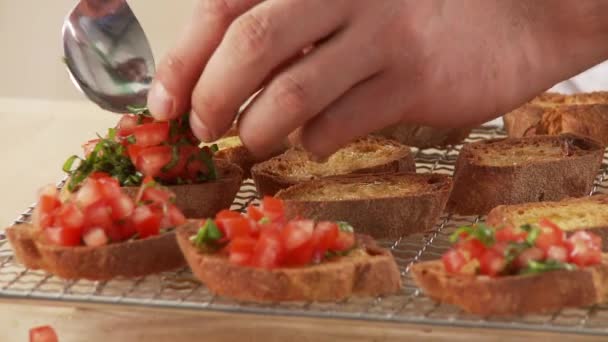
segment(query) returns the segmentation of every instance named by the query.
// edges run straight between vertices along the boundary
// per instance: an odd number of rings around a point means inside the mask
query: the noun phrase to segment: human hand
[[[191,108],[191,125],[195,134],[204,141],[216,140],[229,128],[240,106],[253,94],[264,88],[240,118],[239,129],[242,141],[254,154],[265,155],[293,131],[305,148],[322,158],[355,138],[400,121],[437,126],[464,126],[480,123],[506,112],[557,82],[581,71],[608,56],[605,44],[596,44],[607,36],[599,33],[606,9],[597,9],[602,0],[581,3],[564,0],[549,2],[513,0],[421,1],[393,0],[199,0],[193,19],[176,46],[160,64],[148,103],[152,113],[159,118],[173,118]],[[313,45],[313,49],[303,55],[302,50]]]

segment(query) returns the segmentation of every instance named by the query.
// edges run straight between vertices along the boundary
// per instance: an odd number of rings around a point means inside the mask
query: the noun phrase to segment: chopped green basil
[[[136,137],[133,135],[129,135],[126,139],[129,144],[135,144],[136,142]]]
[[[220,240],[223,236],[222,232],[219,229],[213,220],[207,219],[203,225],[199,230],[196,235],[193,241],[195,246],[202,247],[212,245]]]
[[[72,172],[72,168],[75,160],[80,159],[77,155],[72,155],[65,161],[62,168],[64,172],[68,173]]]
[[[454,243],[458,241],[462,233],[467,233],[468,237],[472,237],[477,239],[486,246],[491,246],[495,243],[494,229],[482,223],[471,226],[467,226],[459,227],[449,238],[450,242]]]
[[[217,144],[213,144],[210,146],[210,150],[214,153],[219,151],[219,146]]]
[[[511,264],[522,252],[530,247],[527,243],[523,242],[520,243],[516,242],[510,242],[506,248],[505,247],[504,253],[505,261],[507,265],[511,265]]]
[[[340,231],[346,232],[349,233],[354,233],[354,229],[352,225],[351,226],[348,222],[340,221],[338,222],[336,222]]]
[[[526,243],[530,246],[534,246],[537,239],[541,232],[541,229],[538,227],[530,227],[528,231],[528,234],[526,238]],[[522,229],[524,229],[523,227],[522,225]]]
[[[168,164],[164,165],[161,170],[163,172],[168,172],[178,164],[180,157],[179,148],[177,145],[173,145],[172,148],[172,155],[171,159]]]
[[[529,261],[528,266],[520,271],[520,274],[534,274],[558,270],[567,270],[569,271],[577,269],[575,265],[568,263],[563,263],[558,261],[552,260],[548,260],[543,262],[535,261]]]
[[[150,116],[150,113],[147,107],[148,106],[135,106],[130,105],[126,106],[127,110],[132,114],[148,116]]]
[[[271,220],[267,217],[263,217],[257,222],[260,224],[267,224],[271,222]]]

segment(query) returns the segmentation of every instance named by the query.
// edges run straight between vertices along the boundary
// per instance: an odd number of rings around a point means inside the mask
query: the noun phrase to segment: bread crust
[[[249,302],[304,301],[339,301],[352,296],[375,296],[396,293],[401,288],[401,280],[398,268],[390,252],[377,246],[370,238],[358,237],[358,242],[366,248],[370,256],[348,257],[312,266],[293,268],[282,268],[269,270],[235,265],[222,256],[201,254],[188,239],[197,232],[199,226],[195,223],[189,223],[177,229],[177,240],[190,267],[195,275],[215,294]]]
[[[58,246],[47,243],[44,239],[40,231],[30,224],[20,224],[7,228],[6,233],[9,241],[14,250],[16,259],[28,269],[42,269],[62,278],[70,279],[107,280],[120,276],[125,277],[137,277],[159,272],[168,271],[184,266],[185,262],[177,244],[174,231],[148,238],[111,244],[99,247],[90,247],[86,246],[68,247]]]
[[[559,136],[541,136],[521,138],[491,139],[465,145],[461,151],[457,160],[454,172],[454,185],[447,206],[447,211],[463,215],[485,214],[498,205],[558,200],[568,197],[579,197],[589,194],[603,157],[603,148],[593,140],[570,134],[563,134]],[[558,143],[564,147],[564,155],[560,160],[539,161],[534,159],[512,165],[494,166],[477,163],[478,156],[476,150],[482,148],[490,149],[495,142],[510,144],[528,144],[550,142]],[[571,146],[579,146],[583,147],[581,155],[568,155]]]
[[[286,176],[276,172],[275,168],[282,163],[285,155],[294,149],[299,149],[299,147],[292,147],[285,153],[253,166],[251,172],[259,194],[263,195],[273,196],[279,191],[304,181],[296,181]],[[370,142],[370,145],[376,144],[380,147],[384,145],[391,145],[399,147],[399,153],[395,154],[394,158],[387,160],[375,166],[353,170],[346,174],[366,174],[396,172],[415,172],[415,163],[413,155],[409,147],[392,140],[376,137],[369,136],[365,139],[365,143]],[[307,180],[317,179],[317,177],[310,175]],[[357,144],[358,142],[352,143]]]
[[[419,125],[405,124],[396,124],[374,133],[376,135],[395,140],[405,145],[422,148],[437,147],[443,147],[447,145],[451,145],[460,144],[470,133],[472,129],[467,127],[463,128],[442,128]]]
[[[459,306],[467,312],[483,316],[510,316],[534,313],[551,313],[565,307],[580,307],[593,305],[602,301],[606,293],[606,288],[605,284],[608,279],[608,266],[603,264],[571,271],[555,271],[534,275],[507,276],[495,278],[480,276],[452,275],[446,272],[441,261],[437,260],[414,264],[410,271],[417,285],[433,300]]]
[[[219,159],[215,161],[219,177],[213,181],[195,184],[177,185],[166,186],[176,194],[175,204],[183,213],[188,218],[200,218],[211,217],[221,210],[229,208],[240,188],[243,178],[243,172],[239,166],[224,160]],[[133,197],[139,192],[139,187],[123,187],[123,191]]]
[[[350,223],[358,232],[371,235],[375,238],[383,238],[396,239],[409,234],[423,232],[432,229],[444,208],[452,187],[451,177],[445,175],[433,174],[396,173],[381,175],[354,175],[322,179],[298,184],[281,191],[275,196],[284,200],[286,215],[289,219],[298,216],[321,220],[345,221]],[[421,189],[414,193],[398,196],[389,194],[383,197],[340,200],[303,200],[299,199],[299,194],[313,194],[320,189],[333,184],[352,184],[379,183],[391,181],[397,180],[421,185]]]

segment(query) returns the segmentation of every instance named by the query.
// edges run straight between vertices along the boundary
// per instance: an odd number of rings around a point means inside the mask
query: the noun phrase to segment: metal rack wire
[[[123,278],[100,282],[82,280],[66,281],[40,271],[25,269],[15,262],[12,252],[4,236],[0,234],[0,298],[38,299],[77,302],[115,303],[144,306],[163,307],[288,316],[298,316],[386,321],[432,325],[548,331],[600,335],[608,335],[608,303],[586,308],[566,309],[547,315],[532,315],[507,319],[491,318],[484,319],[464,313],[454,306],[438,304],[426,297],[415,285],[408,273],[409,267],[415,262],[439,258],[442,252],[449,246],[448,237],[453,230],[462,225],[476,222],[480,217],[451,216],[443,215],[432,232],[404,237],[394,241],[380,241],[382,245],[391,249],[399,265],[404,285],[399,294],[387,297],[362,299],[354,298],[337,303],[280,303],[265,305],[239,303],[229,299],[214,296],[194,278],[188,268],[134,279]],[[418,172],[431,172],[451,174],[461,145],[442,150],[434,149],[415,150]],[[250,203],[257,200],[255,188],[251,181],[245,181],[231,209],[242,210]],[[499,128],[486,127],[474,130],[466,141],[473,141],[504,136]],[[608,163],[606,155],[592,193],[608,192]],[[29,208],[14,223],[27,222],[33,208]]]

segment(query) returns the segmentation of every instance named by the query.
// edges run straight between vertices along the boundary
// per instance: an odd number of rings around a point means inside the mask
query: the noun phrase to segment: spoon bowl
[[[126,113],[131,106],[138,107],[145,106],[148,92],[155,70],[153,54],[145,34],[138,20],[125,0],[81,0],[65,18],[62,33],[64,52],[64,60],[74,85],[92,101],[104,109],[116,113]]]

